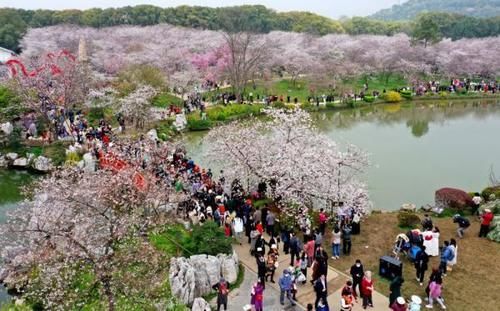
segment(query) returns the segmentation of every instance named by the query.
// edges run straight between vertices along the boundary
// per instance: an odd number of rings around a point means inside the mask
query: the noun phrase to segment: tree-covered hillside
[[[11,49],[16,50],[20,39],[28,28],[36,28],[61,24],[73,24],[98,28],[121,25],[136,25],[145,26],[166,23],[177,26],[214,30],[231,30],[224,26],[224,17],[229,15],[240,14],[251,17],[252,23],[250,31],[265,33],[273,30],[303,32],[321,35],[332,33],[344,33],[343,28],[339,22],[316,14],[305,12],[290,12],[280,13],[260,5],[246,5],[234,7],[226,7],[216,8],[193,6],[183,6],[167,8],[163,8],[150,5],[139,5],[133,7],[129,6],[120,8],[77,10],[29,10],[0,8],[0,46]]]
[[[383,20],[409,20],[414,18],[421,13],[428,12],[440,12],[455,13],[477,17],[494,17],[500,15],[500,0],[410,0],[399,5],[394,5],[392,8],[381,10],[370,17]]]

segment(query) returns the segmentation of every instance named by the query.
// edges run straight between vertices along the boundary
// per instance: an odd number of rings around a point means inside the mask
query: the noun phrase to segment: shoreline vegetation
[[[309,112],[334,111],[338,111],[386,105],[408,105],[417,104],[430,105],[443,103],[444,104],[452,104],[466,100],[493,100],[500,99],[500,94],[469,94],[471,95],[431,96],[424,96],[414,97],[410,99],[402,99],[396,102],[392,102],[382,99],[378,99],[372,102],[367,102],[360,99],[343,103],[320,102],[320,104],[313,103],[291,104],[280,102],[275,102],[268,105],[261,103],[242,103],[244,104],[232,103],[220,105],[209,106],[206,110],[206,118],[204,119],[198,110],[187,115],[187,131],[204,131],[212,128],[217,125],[242,119],[261,114],[260,110],[267,107],[282,108],[287,109],[300,108]],[[157,126],[156,128],[159,132],[165,127]],[[160,121],[160,125],[166,122]]]
[[[466,100],[500,100],[500,93],[494,94],[479,92],[470,94],[449,94],[445,96],[437,94],[433,96],[414,96],[410,99],[401,98],[400,102],[392,102],[379,98],[369,103],[358,98],[356,102],[352,101],[341,103],[339,101],[316,104],[316,103],[287,104],[282,102],[275,102],[268,105],[261,102],[245,103],[214,104],[207,107],[204,119],[199,111],[195,111],[186,115],[187,125],[183,131],[175,131],[173,124],[176,118],[170,117],[163,120],[154,122],[148,129],[156,129],[158,136],[161,140],[175,140],[183,133],[187,132],[206,131],[226,123],[246,119],[250,117],[262,115],[262,109],[269,108],[277,108],[292,109],[296,107],[311,112],[344,111],[387,105],[399,105],[404,108],[413,105],[453,105]],[[48,144],[37,145],[35,140],[25,142],[18,142],[10,146],[1,146],[0,153],[16,152],[20,154],[31,153],[48,157],[57,165],[64,165],[66,155],[63,153],[69,143],[59,142]],[[161,93],[152,101],[152,105],[159,108],[167,108],[171,105],[179,107],[183,105],[183,100],[169,93]],[[89,119],[96,124],[101,117],[111,123],[115,123],[113,112],[100,108],[88,110]],[[134,133],[135,137],[141,133]]]

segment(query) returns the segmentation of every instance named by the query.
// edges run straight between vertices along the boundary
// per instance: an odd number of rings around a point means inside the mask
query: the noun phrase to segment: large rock
[[[212,286],[216,284],[220,280],[221,274],[221,266],[220,262],[218,258],[214,256],[202,255],[194,255],[189,258],[192,266],[194,267],[196,280],[196,290],[195,288],[196,297],[203,296],[211,292]]]
[[[31,162],[32,164],[32,162],[36,157],[36,155],[32,153],[26,153],[26,157],[28,160],[29,165]]]
[[[96,162],[94,158],[91,153],[85,153],[83,156],[84,166],[83,164],[83,169],[88,172],[94,172],[96,169]]]
[[[416,212],[416,205],[414,204],[409,203],[405,203],[404,205],[403,203],[400,209],[401,211]]]
[[[18,158],[18,154],[16,153],[10,152],[12,153],[7,153],[5,157],[8,160],[13,161],[17,159]]]
[[[14,160],[13,164],[12,164],[14,167],[25,168],[28,166],[29,162],[27,158],[23,157],[22,157]]]
[[[473,205],[472,199],[468,193],[464,191],[459,189],[449,188],[443,188],[436,191],[435,196],[435,203],[436,207],[441,208],[451,208],[461,210]]]
[[[0,157],[0,168],[4,168],[8,166],[8,162],[5,157],[1,156]]]
[[[3,123],[0,125],[0,129],[6,134],[4,135],[10,135],[13,131],[14,127],[13,126],[10,122],[5,122],[7,123]]]
[[[175,119],[174,125],[177,131],[181,131],[182,130],[186,127],[187,123],[187,120],[185,115],[183,114],[177,114],[176,117],[176,121]]]
[[[234,254],[232,255],[219,254],[217,257],[221,263],[221,274],[225,279],[227,282],[232,283],[236,282],[238,275],[239,266],[238,265],[238,258],[236,253],[232,253]]]
[[[206,302],[203,298],[199,297],[194,300],[193,305],[191,310],[194,311],[211,311],[211,308],[208,302]]]
[[[189,259],[181,257],[177,258],[172,258],[170,262],[169,278],[171,289],[172,294],[185,304],[190,304],[194,301],[195,295],[195,285],[196,287],[195,272],[193,267],[190,263]]]
[[[147,136],[150,140],[157,141],[158,139],[157,131],[156,129],[152,129],[147,132]]]
[[[238,259],[236,254],[230,255],[221,255],[216,257],[207,255],[194,255],[189,258],[180,257],[178,258],[172,258],[170,264],[169,279],[171,286],[172,293],[184,303],[188,305],[193,304],[195,297],[200,297],[212,292],[212,286],[216,284],[222,276],[230,283],[236,282],[238,272]]]
[[[38,171],[43,172],[48,172],[52,170],[54,168],[52,164],[50,159],[42,156],[39,156],[33,161],[32,168]]]

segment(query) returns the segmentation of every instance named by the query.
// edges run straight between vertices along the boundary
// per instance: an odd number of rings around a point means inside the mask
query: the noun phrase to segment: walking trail
[[[305,310],[306,304],[315,302],[315,293],[313,287],[309,281],[312,273],[310,268],[307,272],[307,281],[305,285],[298,284],[297,305],[293,308],[285,298],[285,305],[281,306],[279,302],[279,290],[278,281],[284,269],[290,266],[290,256],[280,252],[279,261],[279,267],[276,272],[275,277],[276,283],[266,282],[266,289],[264,293],[264,310],[269,311],[296,310]],[[234,250],[237,252],[240,261],[245,268],[245,276],[242,285],[237,289],[230,293],[229,298],[228,310],[233,311],[242,311],[244,306],[250,303],[250,294],[252,286],[257,281],[257,267],[255,257],[250,255],[250,247],[245,238],[242,245],[233,245]],[[331,310],[336,310],[340,309],[341,290],[350,277],[346,274],[336,269],[329,265],[329,270],[327,274],[328,302]],[[366,310],[381,311],[388,311],[388,298],[376,291],[373,294],[373,300],[374,308],[369,308]],[[353,311],[362,311],[361,300],[357,300],[360,301],[354,306]],[[330,260],[330,264],[335,262]]]

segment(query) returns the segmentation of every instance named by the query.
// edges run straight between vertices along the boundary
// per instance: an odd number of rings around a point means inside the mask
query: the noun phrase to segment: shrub
[[[435,192],[435,203],[437,207],[446,208],[451,208],[457,210],[465,210],[469,206],[473,206],[472,200],[468,193],[459,189],[449,188],[441,188]]]
[[[496,199],[500,199],[500,186],[495,186],[493,187],[488,187],[484,189],[481,193],[481,195],[485,200],[489,200],[490,197],[493,193]]]
[[[285,103],[278,101],[276,102],[275,102],[271,105],[275,108],[280,109],[286,109],[288,108]]]
[[[182,247],[186,241],[189,237],[189,233],[185,230],[183,226],[179,224],[175,225],[170,225],[165,228],[159,232],[149,235],[149,240],[154,247],[164,252],[169,255],[179,255],[183,253]]]
[[[216,106],[211,108],[207,110],[207,118],[214,121],[225,121],[232,118],[239,117],[261,114],[261,111],[264,106],[259,104],[250,105],[248,104],[232,104],[225,106]]]
[[[491,230],[490,231],[487,236],[490,240],[495,241],[500,243],[500,216],[495,216],[493,221],[493,225]]]
[[[94,126],[98,125],[99,121],[99,120],[103,119],[109,122],[113,122],[114,110],[110,107],[94,107],[89,110],[87,117],[88,122],[93,126]]]
[[[442,98],[447,98],[449,95],[450,94],[446,91],[441,91],[440,93],[439,91],[439,96]]]
[[[155,126],[159,138],[164,141],[168,139],[169,137],[173,135],[174,131],[174,130],[172,126],[172,120],[165,120],[160,122]]]
[[[368,103],[373,103],[375,101],[375,97],[374,96],[366,95],[363,97],[363,101],[367,102]]]
[[[117,82],[115,86],[121,96],[125,96],[129,94],[134,91],[140,85],[149,85],[154,88],[161,89],[166,86],[164,75],[161,70],[153,66],[140,64],[136,64],[138,65],[133,65],[120,72],[118,75]]]
[[[389,91],[385,96],[385,100],[390,103],[396,103],[401,101],[402,99],[401,94],[397,92],[393,91]]]
[[[355,108],[359,106],[358,101],[357,103],[354,99],[348,98],[350,99],[347,99],[346,103],[348,107],[353,108]]]
[[[194,226],[190,235],[184,242],[185,251],[184,252],[184,256],[190,256],[194,254],[201,254],[216,255],[222,253],[228,254],[232,253],[231,239],[227,238],[221,228],[213,221],[208,221],[202,224]]]
[[[400,93],[402,97],[408,100],[411,100],[413,97],[412,91],[408,90],[402,90]]]
[[[43,153],[44,156],[51,159],[54,165],[59,166],[63,164],[65,162],[66,158],[66,146],[63,141],[58,141],[44,148]]]
[[[66,158],[65,163],[66,165],[73,166],[77,164],[81,159],[81,155],[76,152],[69,152],[66,154]]]
[[[300,108],[304,110],[311,110],[313,107],[313,105],[309,103],[305,102],[307,103],[304,103],[300,104]]]
[[[418,215],[415,213],[407,211],[400,211],[398,214],[398,226],[404,228],[414,228],[419,225],[421,221]]]
[[[25,109],[19,104],[20,102],[12,90],[4,86],[0,86],[0,121],[9,121],[23,113]]]
[[[189,117],[187,121],[187,126],[189,130],[194,131],[198,131],[209,130],[213,125],[212,121],[207,119],[205,120],[203,120]]]
[[[334,103],[332,102],[327,102],[326,104],[326,108],[331,109],[335,109],[336,107]]]

